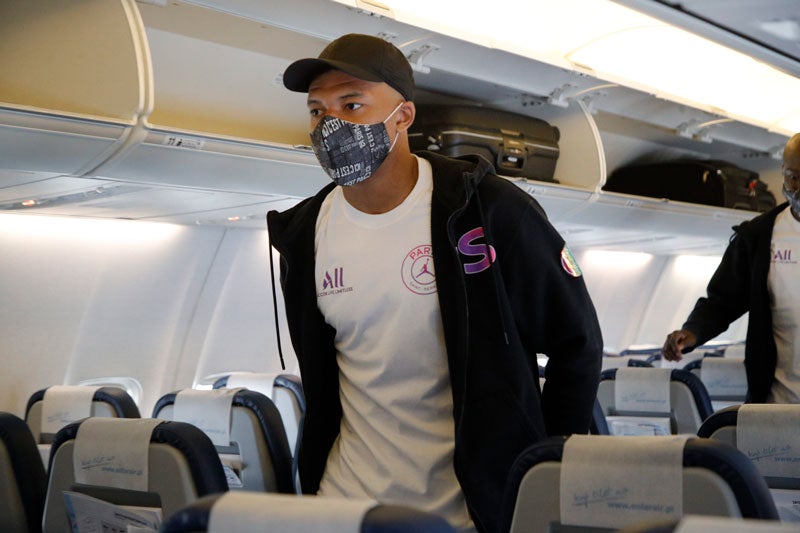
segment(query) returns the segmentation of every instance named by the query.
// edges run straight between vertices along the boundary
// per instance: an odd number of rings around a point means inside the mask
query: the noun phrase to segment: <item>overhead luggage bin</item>
[[[3,168],[80,175],[87,173],[124,146],[137,122],[152,110],[152,79],[148,49],[143,27],[134,0],[76,0],[66,3],[55,0],[6,0],[0,4],[0,69],[4,73],[0,79],[0,160]]]
[[[102,166],[97,172],[104,177],[133,182],[197,188],[220,191],[301,198],[311,196],[330,181],[319,166],[311,149],[284,144],[261,142],[249,139],[223,138],[202,133],[158,128],[147,131],[144,140],[133,147],[122,157]]]
[[[561,132],[553,177],[559,184],[515,178],[517,185],[540,201],[551,220],[573,246],[603,246],[661,253],[706,250],[728,240],[731,226],[755,214],[606,192],[602,189],[609,172],[642,156],[658,159],[679,154],[700,158],[748,151],[763,177],[776,178],[778,163],[768,157],[786,140],[781,135],[734,121],[722,123],[710,144],[688,135],[701,126],[720,122],[715,114],[666,101],[632,88],[500,50],[481,42],[439,33],[377,13],[350,1],[298,0],[288,3],[254,3],[247,0],[76,0],[67,7],[55,0],[36,1],[10,0],[0,3],[0,69],[0,176],[10,176],[13,186],[1,196],[7,211],[21,210],[17,203],[44,200],[29,212],[159,220],[181,223],[263,227],[263,214],[274,201],[289,204],[312,194],[329,182],[309,147],[306,95],[285,90],[280,77],[287,66],[298,57],[313,57],[344,30],[379,35],[398,45],[414,67],[419,103],[483,106],[544,119]],[[72,193],[99,184],[105,192],[103,213]],[[154,210],[151,198],[180,199],[179,207],[168,212]]]

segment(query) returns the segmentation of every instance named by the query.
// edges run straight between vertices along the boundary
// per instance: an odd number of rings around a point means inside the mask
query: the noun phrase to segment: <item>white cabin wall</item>
[[[662,272],[667,259],[662,256],[633,252],[625,252],[588,249],[575,252],[576,259],[581,267],[587,287],[595,307],[600,324],[606,349],[613,352],[622,350],[634,343],[641,318],[649,304],[652,292]]]
[[[268,272],[266,231],[184,226],[131,221],[0,215],[0,302],[0,352],[4,366],[0,376],[0,409],[23,416],[28,397],[35,391],[53,384],[75,384],[82,380],[101,377],[132,377],[140,381],[143,391],[139,410],[148,417],[156,400],[164,393],[192,385],[199,362],[203,368],[278,370]],[[289,370],[296,366],[287,333],[283,341]]]
[[[635,337],[635,344],[662,344],[667,333],[680,328],[692,310],[698,298],[706,295],[706,287],[721,260],[721,256],[696,256],[685,255],[670,257],[665,269],[652,293],[652,302],[644,315],[640,328]],[[727,331],[719,335],[717,340],[738,341],[745,339],[746,329],[746,316],[731,324]]]
[[[62,217],[0,215],[0,301],[0,350],[5,369],[0,375],[0,409],[23,415],[28,396],[36,390],[54,384],[73,384],[86,379],[115,376],[136,378],[144,388],[140,408],[145,417],[163,393],[191,386],[209,375],[238,370],[279,371],[265,229],[239,229]],[[665,335],[683,322],[717,266],[720,256],[690,257],[579,249],[574,250],[599,317],[606,347],[618,351],[632,344],[662,343]],[[282,320],[282,344],[288,372],[298,371],[288,332]],[[722,338],[737,340],[744,338],[745,321],[738,321]],[[283,299],[277,288],[279,314],[283,319]]]
[[[618,352],[633,345],[661,345],[668,333],[680,327],[689,315],[699,297],[704,296],[707,284],[721,260],[721,256],[656,255],[632,252],[623,252],[592,249],[582,249],[573,252],[582,270],[587,287],[598,315],[606,349],[612,352]],[[739,341],[746,337],[746,315],[732,324],[727,331],[718,336],[718,340]]]
[[[275,332],[268,251],[268,238],[265,230],[247,229],[228,230],[219,250],[200,301],[187,351],[200,354],[194,365],[182,369],[181,375],[184,386],[191,386],[212,375],[232,371],[281,372],[277,340]],[[299,373],[285,320],[283,295],[279,283],[279,255],[273,251],[278,312],[281,322],[281,344],[287,372]],[[186,378],[189,371],[191,379],[187,382]]]

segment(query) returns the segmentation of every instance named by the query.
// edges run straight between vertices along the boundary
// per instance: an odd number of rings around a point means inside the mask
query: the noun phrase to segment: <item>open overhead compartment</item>
[[[0,97],[0,164],[5,169],[56,172],[78,175],[89,173],[101,162],[111,157],[131,139],[134,126],[151,111],[152,89],[149,54],[141,20],[134,0],[75,0],[67,3],[56,0],[8,0],[0,3]]]
[[[726,243],[731,226],[756,214],[603,193],[604,180],[615,168],[629,163],[683,157],[724,159],[762,173],[774,191],[779,191],[779,154],[785,135],[605,80],[586,72],[525,57],[480,41],[441,33],[385,15],[373,3],[320,0],[257,2],[250,0],[182,0],[138,2],[131,0],[74,0],[66,4],[57,0],[6,0],[0,4],[0,170],[9,176],[20,174],[3,196],[8,203],[35,193],[37,181],[52,198],[69,194],[74,185],[94,186],[88,181],[46,181],[54,176],[99,180],[107,196],[81,209],[80,201],[61,210],[51,203],[51,212],[86,216],[146,218],[187,223],[226,223],[234,219],[245,225],[262,227],[266,205],[285,205],[314,193],[328,181],[309,149],[305,95],[286,91],[280,77],[291,60],[316,55],[329,41],[348,31],[382,36],[400,47],[414,66],[420,103],[446,101],[491,107],[544,119],[561,131],[555,184],[517,182],[543,204],[555,224],[576,245],[617,247],[661,252]],[[159,193],[177,208],[147,209]],[[235,207],[247,208],[240,217]]]

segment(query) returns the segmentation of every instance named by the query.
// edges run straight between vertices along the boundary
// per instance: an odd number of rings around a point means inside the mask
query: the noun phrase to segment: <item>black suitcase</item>
[[[722,207],[758,211],[767,211],[776,205],[776,199],[756,172],[745,169],[724,161],[714,160],[680,160],[670,162],[624,167],[615,170],[608,178],[603,190]]]
[[[560,135],[559,129],[540,119],[504,111],[479,107],[456,105],[418,105],[415,120],[409,131],[409,140],[412,151],[430,150],[454,157],[470,154],[479,154],[492,162],[499,175],[529,178],[542,181],[556,182],[553,177],[559,153],[558,143]]]

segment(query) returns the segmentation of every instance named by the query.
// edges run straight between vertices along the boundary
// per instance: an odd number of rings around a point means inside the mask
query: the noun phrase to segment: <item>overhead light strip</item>
[[[487,47],[499,49],[560,67],[586,72],[599,78],[647,92],[663,98],[787,135],[800,131],[800,80],[746,55],[609,0],[495,0],[491,2],[465,2],[458,0],[381,0],[384,5],[380,14],[390,13],[398,21]],[[360,9],[369,9],[369,4],[356,0],[336,0]]]

